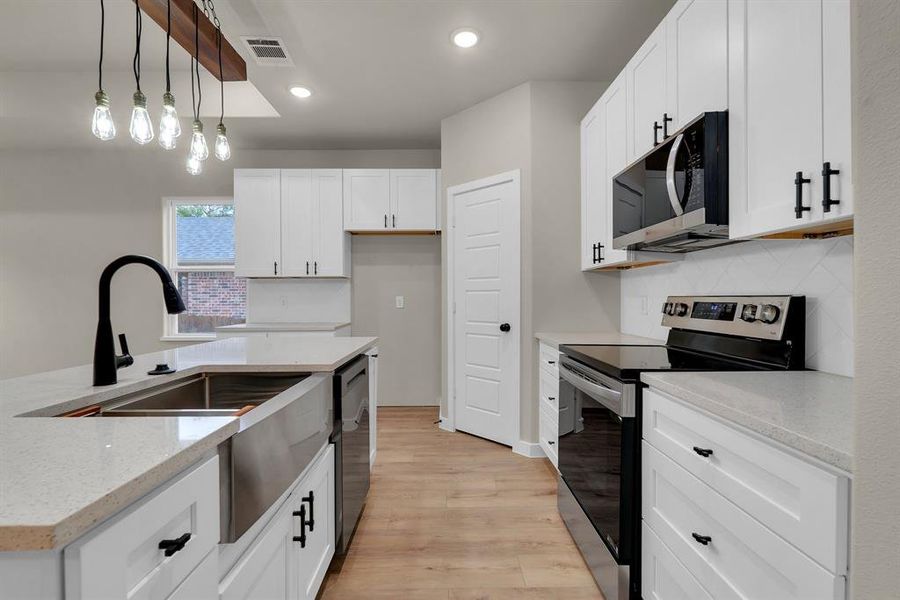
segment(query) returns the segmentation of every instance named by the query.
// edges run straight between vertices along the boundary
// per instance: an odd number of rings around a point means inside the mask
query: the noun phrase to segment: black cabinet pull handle
[[[795,175],[795,181],[794,179],[796,197],[795,200],[795,214],[797,219],[802,218],[803,212],[812,210],[810,207],[803,206],[802,189],[802,185],[812,182],[809,178],[804,178],[801,171],[797,171]]]
[[[592,264],[596,264],[598,261],[598,245],[596,242],[592,247]]]
[[[660,143],[658,139],[658,133],[662,128],[663,130],[663,126],[661,125],[656,121],[654,121],[653,126],[653,130],[654,146],[658,145]]]
[[[831,206],[840,204],[840,200],[835,200],[831,199],[831,176],[840,174],[840,170],[832,169],[830,162],[824,162],[822,171],[821,173],[823,177],[823,199],[822,203],[824,212],[831,212]]]
[[[301,505],[300,509],[291,513],[296,517],[300,517],[301,521],[301,532],[299,536],[293,536],[292,539],[295,542],[300,542],[301,548],[305,548],[306,540],[306,529],[307,525],[306,516],[306,509],[305,505]]]
[[[697,542],[704,546],[708,545],[711,541],[711,537],[698,534],[698,533],[693,532],[691,535]]]
[[[309,520],[308,518],[309,531],[314,531],[314,499],[314,491],[310,490],[309,495],[305,497],[301,498],[301,501],[309,504]]]
[[[555,442],[553,441],[549,441],[548,439],[548,445],[555,445]]]
[[[388,219],[387,214],[386,213],[384,216],[384,228],[387,228],[388,226],[387,218]]]
[[[701,448],[697,446],[693,446],[693,448],[694,452],[703,457],[708,457],[713,454],[713,450],[709,449]]]
[[[500,331],[505,333],[510,331],[511,327],[509,323],[504,323],[500,325]]]
[[[557,400],[556,399],[556,397],[554,397],[548,396],[548,400],[553,401]]]
[[[396,228],[396,215],[394,214],[392,214],[392,227],[395,228]]]
[[[278,265],[277,261],[274,261],[274,274],[277,275],[278,273]]]
[[[314,261],[314,274],[318,275],[317,274],[317,261]]]
[[[159,549],[164,550],[164,554],[167,558],[171,556],[183,549],[192,536],[192,533],[186,533],[175,539],[165,539],[159,542],[158,547]]]
[[[602,263],[605,259],[603,255],[604,244],[598,244],[598,263]]]
[[[667,138],[669,134],[668,133],[668,123],[673,121],[673,118],[668,115],[668,113],[664,113],[663,118],[663,139]]]
[[[556,364],[556,361],[552,360],[550,360],[549,359],[548,364],[552,365]]]
[[[306,275],[309,275],[309,261],[306,261]]]

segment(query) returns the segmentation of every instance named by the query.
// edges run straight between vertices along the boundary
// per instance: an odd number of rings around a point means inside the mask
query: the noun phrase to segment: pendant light
[[[230,145],[226,133],[226,129],[223,122],[224,116],[224,84],[222,62],[222,42],[220,22],[218,20],[212,0],[208,0],[211,7],[217,35],[216,39],[217,45],[219,73],[220,87],[220,119],[217,128],[217,134],[215,144],[215,155],[217,159],[224,162],[230,158],[231,154]]]
[[[195,50],[191,62],[192,104],[194,111],[194,119],[192,125],[192,136],[189,154],[186,166],[187,172],[195,176],[202,171],[202,162],[208,158],[209,151],[203,132],[203,125],[199,118],[199,114],[202,97],[202,92],[200,80],[198,53],[199,45],[199,14],[197,5],[193,3],[192,12],[195,28]],[[195,90],[194,83],[196,75],[196,104],[194,94]]]
[[[163,96],[163,106],[159,124],[159,143],[165,150],[171,150],[176,147],[177,139],[181,134],[181,127],[175,107],[175,98],[171,92],[170,65],[169,59],[170,51],[171,25],[171,0],[167,0],[166,58],[165,68],[166,74],[166,90]]]
[[[104,141],[113,139],[116,134],[115,123],[114,125],[109,108],[109,98],[103,89],[102,82],[103,53],[104,47],[105,19],[105,11],[104,0],[100,0],[101,16],[100,51],[99,55],[98,78],[98,90],[95,95],[95,106],[92,119],[92,134],[99,139]]]
[[[129,130],[132,139],[137,143],[143,145],[152,141],[154,134],[153,126],[147,108],[147,100],[140,87],[140,73],[141,69],[140,60],[140,48],[142,28],[142,21],[139,0],[135,0],[136,14],[136,40],[135,53],[133,61],[133,68],[136,84],[136,90],[133,96],[134,103]]]

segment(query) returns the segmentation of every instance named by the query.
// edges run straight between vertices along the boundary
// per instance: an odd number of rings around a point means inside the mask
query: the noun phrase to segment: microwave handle
[[[683,139],[683,134],[679,134],[675,139],[669,153],[666,170],[666,185],[670,202],[676,216],[683,216],[683,210],[678,195],[675,184],[675,165],[679,148]]]

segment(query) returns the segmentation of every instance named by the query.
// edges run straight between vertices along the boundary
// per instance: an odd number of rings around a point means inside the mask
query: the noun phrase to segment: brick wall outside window
[[[178,275],[178,287],[187,308],[185,312],[178,315],[178,333],[212,333],[216,327],[246,322],[246,279],[235,277],[232,272],[222,271],[180,271]]]

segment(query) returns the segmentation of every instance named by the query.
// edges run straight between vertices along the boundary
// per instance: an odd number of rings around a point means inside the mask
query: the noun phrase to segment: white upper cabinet
[[[393,232],[438,231],[438,171],[431,169],[344,169],[343,199],[344,211],[344,230],[356,232]]]
[[[779,0],[765,1],[729,0],[729,133],[730,223],[731,237],[744,238],[796,230],[827,232],[841,228],[832,222],[847,219],[853,215],[850,155],[850,135],[849,0],[807,1]],[[826,195],[840,203],[826,205]],[[826,173],[826,164],[840,173]]]
[[[390,171],[390,185],[391,207],[390,226],[395,229],[429,231],[437,230],[437,202],[436,171],[431,169],[398,169]]]
[[[352,231],[383,231],[388,228],[391,209],[390,180],[390,171],[386,169],[344,169],[343,177],[344,229]]]
[[[655,30],[625,67],[628,95],[628,133],[630,142],[628,158],[629,162],[646,153],[659,141],[663,139],[663,131],[665,127],[671,132],[671,123],[664,123],[664,116],[667,110],[666,103],[667,63],[666,26],[665,20]]]
[[[350,273],[350,239],[343,229],[342,172],[338,169],[287,169],[281,170],[259,169],[235,169],[235,229],[236,275],[246,277],[348,277]]]
[[[728,109],[728,3],[721,0],[679,0],[666,17],[667,92],[666,113],[674,120],[668,123],[669,134],[683,127],[704,112],[719,111]]]
[[[280,274],[281,250],[281,196],[279,171],[275,169],[235,169],[234,174],[235,237],[235,275],[243,277],[273,277]]]
[[[598,246],[606,237],[601,216],[606,205],[600,194],[603,183],[603,170],[601,166],[600,146],[602,142],[602,135],[600,114],[602,97],[581,122],[580,142],[581,146],[581,269],[587,271],[598,267]]]

